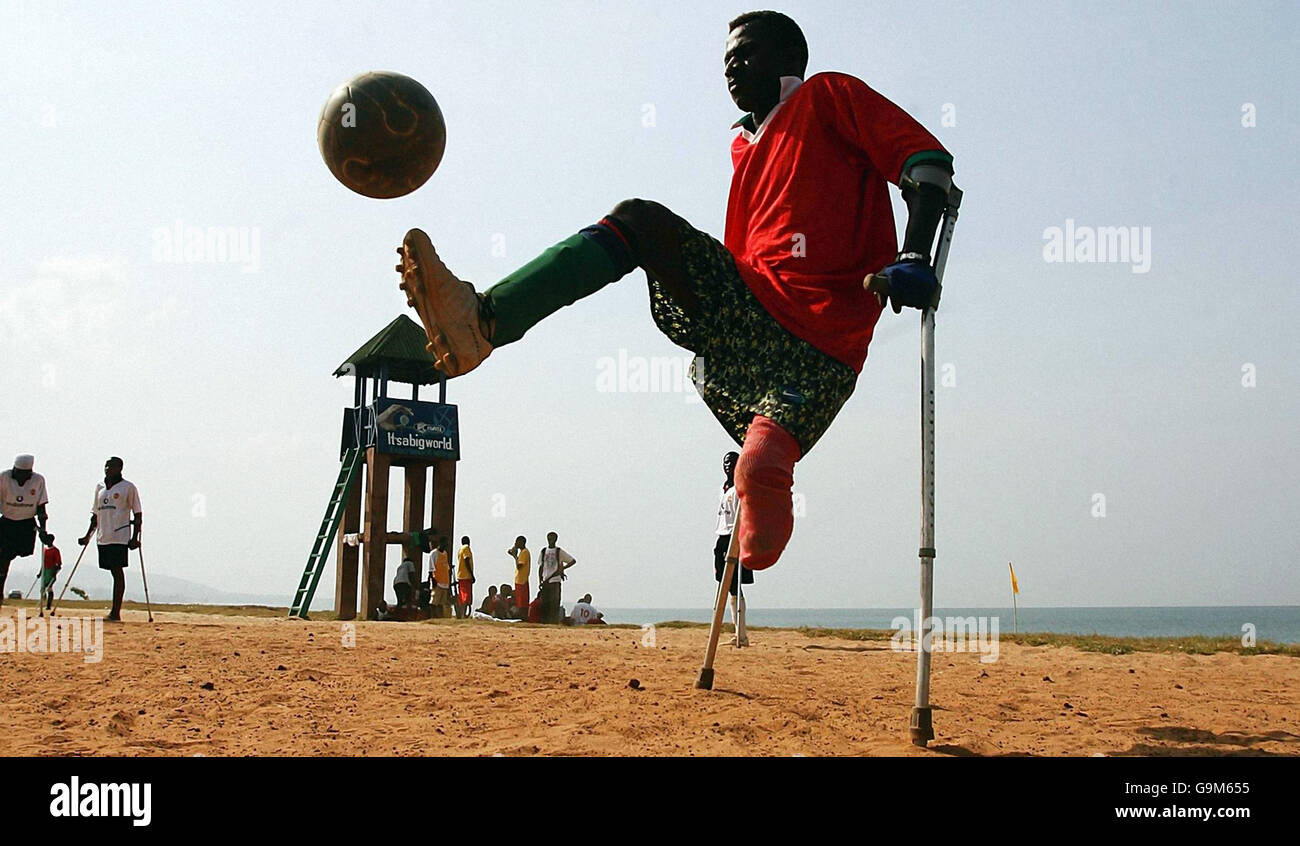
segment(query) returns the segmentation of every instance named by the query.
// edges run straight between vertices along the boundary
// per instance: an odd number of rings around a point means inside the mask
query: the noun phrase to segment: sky
[[[746,7],[705,2],[94,4],[4,3],[0,39],[7,75],[0,132],[0,461],[30,451],[49,482],[51,525],[66,553],[84,526],[105,458],[118,454],[142,494],[149,572],[290,602],[338,470],[339,426],[353,386],[330,374],[354,350],[406,308],[392,265],[404,231],[425,228],[452,270],[484,288],[629,197],[655,199],[719,238],[723,230],[735,110],[721,75],[727,21]],[[1024,606],[1300,604],[1298,293],[1293,262],[1300,15],[1291,3],[949,3],[805,2],[779,6],[802,25],[810,45],[810,71],[850,72],[911,112],[951,150],[964,196],[938,317],[936,606],[1008,605],[1007,563],[1014,561]],[[462,426],[455,533],[472,537],[482,584],[511,580],[507,546],[522,533],[536,551],[550,529],[578,562],[564,590],[612,607],[704,607],[713,600],[712,549],[721,456],[733,445],[686,383],[655,392],[604,391],[596,377],[621,355],[647,365],[684,356],[652,324],[641,271],[550,318],[447,388]],[[797,528],[783,559],[748,591],[752,607],[905,607],[917,602],[919,513],[918,318],[913,311],[883,316],[855,392],[823,439],[796,468]],[[435,94],[448,124],[447,154],[430,182],[406,198],[378,201],[347,192],[324,167],[314,137],[321,106],[339,83],[374,68],[410,74]],[[175,227],[236,227],[249,246],[235,261],[168,255]],[[1130,229],[1129,254],[1089,262],[1074,246],[1110,226]],[[317,608],[333,604],[333,565],[317,591]],[[399,526],[400,484],[394,476],[390,526]]]

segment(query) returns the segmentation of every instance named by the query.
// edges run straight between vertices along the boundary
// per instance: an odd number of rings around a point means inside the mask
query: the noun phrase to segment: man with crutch
[[[445,266],[426,233],[413,228],[398,249],[400,286],[423,323],[437,365],[449,378],[469,373],[500,347],[521,342],[532,326],[642,267],[647,275],[651,315],[669,340],[697,354],[691,371],[702,400],[740,447],[735,476],[740,511],[735,533],[742,565],[756,571],[776,564],[793,532],[792,496],[794,465],[815,446],[853,390],[885,298],[896,309],[927,306],[936,284],[927,256],[951,181],[952,157],[927,129],[861,80],[842,73],[816,73],[804,79],[809,57],[806,39],[795,21],[778,12],[750,12],[729,22],[723,57],[727,90],[744,115],[736,124],[724,241],[711,237],[659,203],[634,198],[617,203],[605,217],[566,238],[481,294]],[[888,187],[900,185],[909,215],[903,250],[899,251]],[[879,272],[884,291],[864,291],[863,278]]]
[[[3,604],[5,584],[12,559],[33,555],[38,534],[44,547],[53,541],[46,529],[48,496],[44,476],[33,471],[34,457],[28,453],[15,457],[12,469],[0,474],[0,605]]]
[[[735,466],[740,454],[732,451],[724,455],[722,466],[725,478],[720,491],[717,521],[715,529],[714,564],[715,581],[721,584],[726,570],[726,556],[734,529],[737,509],[737,500],[734,476]],[[745,623],[746,607],[742,584],[753,584],[753,569],[741,568],[741,574],[733,573],[729,583],[730,602],[735,633],[732,643],[738,647],[747,647],[749,643]]]
[[[77,541],[80,545],[86,546],[94,532],[98,529],[97,548],[100,568],[111,572],[113,580],[113,601],[111,613],[104,619],[121,622],[121,607],[125,589],[124,569],[128,568],[128,550],[139,548],[142,523],[142,513],[139,495],[135,485],[122,477],[123,463],[119,457],[111,457],[105,464],[105,478],[96,488],[93,508],[87,533]]]
[[[927,309],[937,295],[938,285],[930,250],[952,186],[952,157],[933,136],[904,111],[854,77],[837,73],[816,74],[803,80],[807,49],[793,24],[760,12],[733,22],[725,56],[725,71],[733,101],[750,113],[737,122],[740,132],[731,145],[734,171],[728,208],[726,245],[753,297],[796,344],[775,345],[750,324],[732,320],[733,327],[748,329],[751,337],[734,351],[767,368],[746,367],[753,384],[768,389],[773,400],[750,408],[753,414],[736,472],[739,501],[736,536],[727,552],[707,653],[696,687],[712,687],[712,664],[725,603],[725,586],[734,568],[762,569],[774,563],[791,535],[792,469],[827,428],[851,392],[884,307]],[[904,238],[899,250],[888,187],[898,184],[909,213]],[[807,345],[824,354],[819,360],[799,359],[805,374],[795,381],[771,363],[792,360]],[[717,369],[711,358],[704,374],[712,381]],[[841,366],[849,372],[847,383],[837,379]]]

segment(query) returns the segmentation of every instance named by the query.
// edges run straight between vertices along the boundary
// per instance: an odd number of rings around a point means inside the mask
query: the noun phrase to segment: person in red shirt
[[[809,50],[798,24],[779,12],[748,12],[729,23],[723,71],[733,101],[747,113],[732,127],[740,130],[732,145],[733,171],[723,243],[700,231],[660,204],[640,199],[625,200],[599,221],[557,244],[482,294],[447,270],[425,232],[413,228],[398,249],[402,288],[424,324],[439,369],[452,377],[477,367],[495,348],[518,341],[535,323],[640,267],[646,271],[653,319],[671,341],[697,354],[691,370],[698,392],[742,450],[736,468],[740,563],[753,571],[774,565],[792,533],[793,466],[815,445],[852,392],[883,306],[926,308],[938,293],[929,253],[951,187],[952,157],[923,126],[860,80],[843,73],[819,73],[805,79]],[[909,212],[904,244],[898,249],[888,186],[899,184]]]
[[[54,544],[55,536],[51,533],[47,537],[47,543],[43,555],[43,563],[41,577],[41,592],[45,600],[46,610],[51,610],[54,596],[54,584],[62,565],[61,552]]]

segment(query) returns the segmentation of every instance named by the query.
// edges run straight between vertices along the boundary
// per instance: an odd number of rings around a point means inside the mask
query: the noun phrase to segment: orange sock
[[[800,447],[792,435],[769,418],[757,415],[749,426],[735,471],[735,480],[740,507],[739,530],[740,564],[752,570],[765,569],[775,564],[790,539],[793,529],[792,496],[793,468],[801,453]]]

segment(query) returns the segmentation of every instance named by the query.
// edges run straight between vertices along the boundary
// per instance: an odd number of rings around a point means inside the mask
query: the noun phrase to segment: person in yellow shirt
[[[443,536],[439,540],[437,549],[433,555],[433,568],[430,574],[431,588],[431,604],[434,616],[439,618],[447,616],[447,610],[451,603],[450,598],[450,560],[447,537]]]
[[[531,568],[531,555],[526,546],[526,537],[518,536],[513,547],[508,552],[515,562],[514,593],[515,606],[526,614],[530,600],[529,595],[529,580]]]
[[[458,617],[465,618],[469,617],[472,610],[474,574],[473,569],[473,556],[470,546],[470,540],[468,536],[463,536],[457,558],[458,562],[457,578],[458,582],[458,591],[456,613]]]

